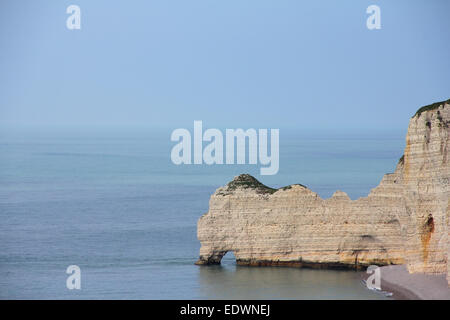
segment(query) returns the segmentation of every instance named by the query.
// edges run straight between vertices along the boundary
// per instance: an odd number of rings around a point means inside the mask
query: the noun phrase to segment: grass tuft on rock
[[[252,176],[248,174],[241,174],[233,179],[232,181],[227,184],[227,188],[229,191],[233,191],[237,189],[237,188],[241,188],[248,189],[246,188],[255,189],[258,193],[265,194],[272,194],[277,191],[277,189],[271,188],[265,185],[260,182],[255,178]]]
[[[241,174],[233,179],[233,180],[226,185],[226,193],[222,192],[218,194],[225,195],[231,193],[235,190],[240,188],[245,189],[253,189],[259,194],[272,194],[279,190],[284,190],[291,189],[293,185],[286,186],[278,189],[269,187],[263,184],[256,179],[252,176],[248,174]],[[305,188],[307,188],[304,185],[296,184]]]

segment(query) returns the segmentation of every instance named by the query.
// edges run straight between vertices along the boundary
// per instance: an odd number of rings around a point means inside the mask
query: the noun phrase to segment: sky
[[[0,127],[36,126],[47,127],[108,126],[164,128],[192,127],[194,120],[202,120],[207,127],[248,128],[289,128],[311,130],[371,129],[384,130],[406,129],[409,119],[420,106],[450,98],[450,27],[448,20],[450,1],[444,0],[413,1],[347,0],[321,1],[273,0],[213,0],[89,1],[85,0],[57,1],[6,1],[0,3]],[[373,3],[381,8],[381,30],[369,30],[366,26],[366,8]],[[72,3],[81,8],[81,30],[70,30],[66,28],[67,8]]]

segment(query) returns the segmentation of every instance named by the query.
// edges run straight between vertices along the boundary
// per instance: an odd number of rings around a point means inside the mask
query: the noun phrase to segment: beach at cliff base
[[[412,274],[408,272],[405,265],[393,265],[391,266],[385,266],[380,268],[381,272],[381,288],[383,291],[392,293],[392,298],[399,300],[450,300],[450,290],[447,285],[446,274],[432,274],[416,273]],[[362,278],[366,280],[370,275],[365,273]]]

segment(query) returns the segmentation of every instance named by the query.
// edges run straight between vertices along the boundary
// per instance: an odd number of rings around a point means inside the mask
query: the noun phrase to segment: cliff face
[[[448,241],[448,232],[450,181],[449,149],[450,117],[450,100],[441,106],[427,111],[419,112],[411,119],[409,125],[404,156],[404,166],[402,172],[403,195],[405,200],[407,213],[409,214],[408,232],[405,247],[407,251],[408,267],[410,272],[442,273],[447,271]]]
[[[404,155],[400,160],[394,173],[385,175],[380,183],[367,197],[352,201],[344,192],[338,191],[329,199],[321,199],[316,193],[301,185],[294,185],[278,189],[268,188],[249,175],[240,175],[224,187],[219,188],[211,197],[209,212],[201,217],[198,223],[198,238],[201,242],[200,257],[197,264],[218,264],[226,252],[233,251],[239,265],[291,265],[321,267],[344,267],[358,268],[373,264],[380,265],[408,263],[409,272],[447,272],[447,259],[449,247],[449,221],[450,169],[449,163],[450,101],[421,108],[410,121]]]

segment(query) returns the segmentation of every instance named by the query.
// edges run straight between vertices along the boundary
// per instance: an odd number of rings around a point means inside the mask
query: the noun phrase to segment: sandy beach
[[[393,293],[392,297],[397,300],[450,300],[450,290],[448,286],[445,274],[429,275],[431,274],[410,274],[407,270],[405,265],[398,265],[394,266],[387,266],[381,267],[381,290]],[[369,275],[365,274],[363,277],[367,279]]]

